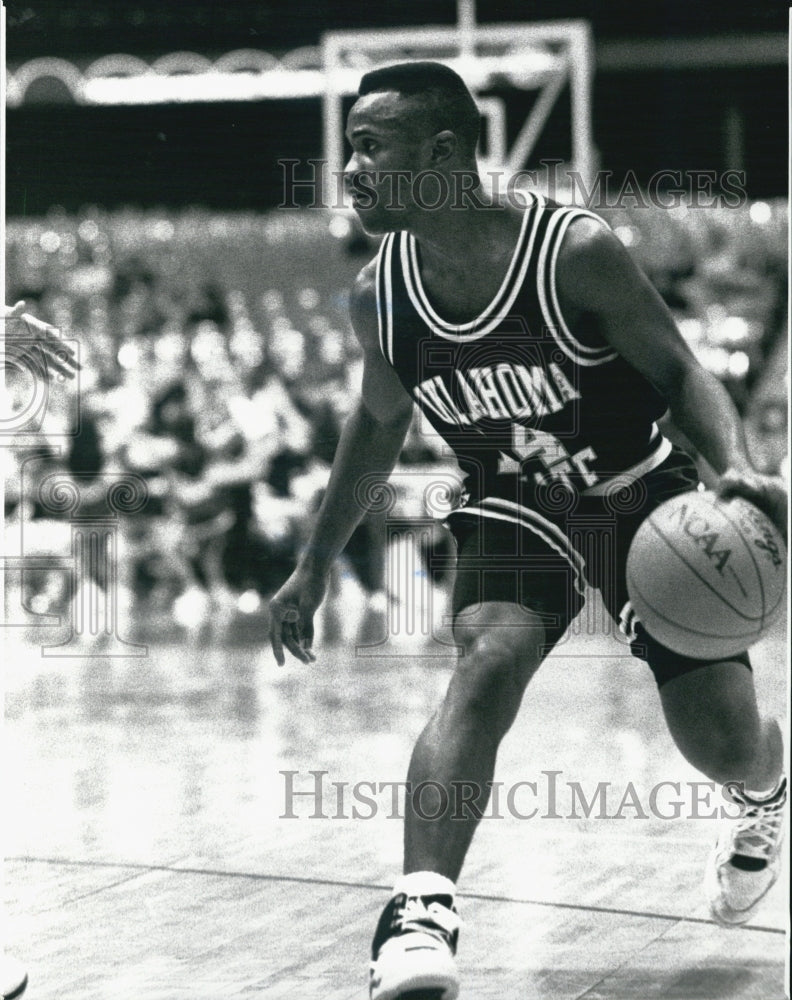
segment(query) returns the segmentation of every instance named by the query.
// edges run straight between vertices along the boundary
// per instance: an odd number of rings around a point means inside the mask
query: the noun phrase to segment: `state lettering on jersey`
[[[558,412],[568,403],[580,398],[580,393],[568,380],[558,364],[551,362],[547,370],[542,366],[528,366],[519,363],[505,362],[471,368],[466,371],[454,368],[453,375],[457,392],[453,395],[443,376],[434,375],[415,386],[414,393],[419,404],[425,406],[447,423],[459,426],[468,426],[484,419],[499,420],[519,420],[532,419]]]
[[[551,481],[561,481],[571,490],[575,490],[573,476],[578,475],[586,488],[599,482],[599,477],[589,466],[597,457],[592,447],[587,446],[572,455],[557,437],[545,431],[532,429],[515,423],[512,430],[512,440],[511,455],[501,451],[498,467],[498,473],[522,472],[524,464],[533,460],[541,462],[546,472],[535,471],[533,477],[535,482],[540,485],[546,485]]]

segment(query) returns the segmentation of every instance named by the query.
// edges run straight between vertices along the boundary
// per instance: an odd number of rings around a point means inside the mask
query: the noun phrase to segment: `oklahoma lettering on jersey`
[[[603,221],[584,210],[561,206],[534,194],[528,198],[520,233],[506,277],[491,303],[474,321],[452,325],[436,313],[422,285],[417,240],[406,232],[387,234],[378,253],[376,276],[380,344],[384,356],[421,409],[430,427],[453,451],[467,477],[466,486],[472,498],[496,497],[530,506],[536,487],[562,483],[573,491],[596,492],[615,476],[641,473],[661,463],[671,450],[654,423],[667,407],[655,388],[590,328],[578,331],[584,342],[571,332],[560,311],[555,276],[558,253],[567,227],[581,215]]]

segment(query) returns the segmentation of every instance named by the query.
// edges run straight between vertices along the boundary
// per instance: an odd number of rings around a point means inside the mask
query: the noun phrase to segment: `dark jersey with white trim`
[[[555,282],[557,256],[568,225],[581,215],[604,221],[582,209],[558,205],[536,194],[528,197],[519,237],[506,277],[492,302],[473,322],[450,324],[436,313],[423,288],[420,275],[420,250],[414,237],[406,232],[387,234],[377,257],[376,280],[380,343],[383,354],[425,416],[424,432],[437,434],[449,445],[466,477],[466,488],[472,500],[494,495],[532,506],[538,490],[562,484],[575,492],[592,492],[616,475],[657,457],[665,442],[655,423],[667,407],[657,390],[592,329],[582,342],[570,331],[561,314]]]

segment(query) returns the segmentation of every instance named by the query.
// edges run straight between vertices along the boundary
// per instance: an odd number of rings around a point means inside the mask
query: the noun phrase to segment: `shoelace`
[[[732,841],[734,853],[751,857],[768,859],[775,848],[781,831],[783,816],[783,801],[766,805],[749,803],[741,797],[734,796],[745,808],[745,813],[736,822],[732,830]]]
[[[420,897],[407,897],[399,921],[401,933],[412,932],[428,933],[437,939],[447,944],[449,939],[460,926],[461,922],[457,914],[436,902],[431,903],[427,908]]]

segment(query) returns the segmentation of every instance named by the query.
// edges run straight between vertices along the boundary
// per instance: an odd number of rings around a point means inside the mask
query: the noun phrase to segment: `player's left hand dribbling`
[[[786,544],[788,540],[788,495],[784,481],[779,477],[756,472],[747,472],[735,470],[727,470],[721,478],[716,488],[717,494],[723,498],[741,497],[751,502],[769,518],[780,532]]]
[[[61,339],[60,332],[57,328],[25,312],[26,305],[25,301],[19,301],[12,307],[4,307],[3,318],[5,325],[5,337],[7,344],[16,342],[22,346],[30,345],[35,352],[43,355],[46,362],[47,374],[50,379],[56,374],[72,380],[81,368],[73,348]]]

